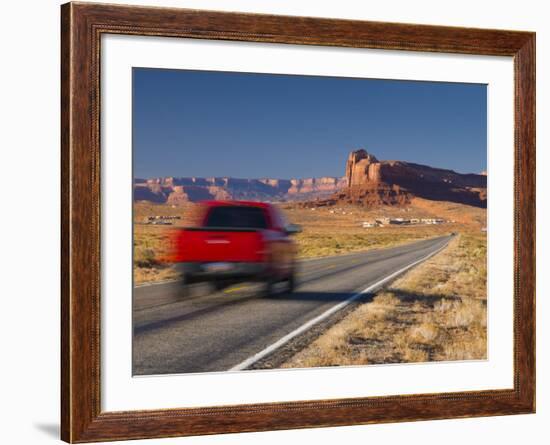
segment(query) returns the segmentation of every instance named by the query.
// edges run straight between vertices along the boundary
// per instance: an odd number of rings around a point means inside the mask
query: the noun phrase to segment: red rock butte
[[[362,149],[350,152],[347,160],[345,169],[347,186],[329,199],[338,201],[370,206],[379,205],[404,205],[409,203],[412,197],[416,196],[431,200],[456,202],[481,207],[486,207],[486,175],[479,174],[461,174],[450,170],[436,168],[424,165],[400,161],[379,161],[375,156]]]
[[[365,149],[360,149],[349,154],[346,164],[346,178],[348,187],[364,185],[366,183],[377,183],[381,182],[380,168],[381,164],[374,155],[367,153]]]

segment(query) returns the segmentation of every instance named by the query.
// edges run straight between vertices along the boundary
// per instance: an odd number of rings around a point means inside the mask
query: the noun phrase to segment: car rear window
[[[240,228],[263,229],[267,228],[267,223],[265,213],[262,208],[241,206],[219,206],[211,208],[206,220],[205,227],[228,228]]]

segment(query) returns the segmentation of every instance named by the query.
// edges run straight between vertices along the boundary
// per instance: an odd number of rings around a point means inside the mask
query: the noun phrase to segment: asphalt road
[[[247,283],[214,293],[205,285],[198,285],[190,296],[183,298],[179,296],[179,282],[174,282],[148,285],[134,288],[133,307],[134,339],[133,344],[133,375],[141,375],[225,371],[247,362],[253,357],[300,329],[307,323],[387,277],[441,249],[449,242],[452,236],[445,236],[420,241],[397,247],[352,254],[308,260],[299,263],[297,287],[294,293],[281,293],[272,297],[262,297],[260,285]]]

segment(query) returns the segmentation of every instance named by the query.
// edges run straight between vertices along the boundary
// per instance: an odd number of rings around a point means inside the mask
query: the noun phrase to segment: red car
[[[289,292],[294,290],[297,246],[290,236],[302,230],[298,225],[288,224],[281,211],[271,204],[266,203],[242,201],[206,201],[196,205],[191,217],[191,226],[175,231],[173,260],[181,272],[184,286],[199,282],[211,282],[219,289],[236,282],[251,281],[266,282],[266,294],[272,294],[275,283],[286,281]]]

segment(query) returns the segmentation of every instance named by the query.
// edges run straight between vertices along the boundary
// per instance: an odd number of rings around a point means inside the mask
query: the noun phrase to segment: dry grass
[[[134,284],[141,284],[145,282],[159,281],[176,278],[177,274],[171,266],[162,262],[161,258],[168,253],[167,248],[168,248],[169,232],[166,228],[159,226],[134,225]]]
[[[371,302],[363,304],[341,321],[329,329],[309,346],[290,359],[283,367],[306,367],[457,360],[485,359],[487,354],[486,313],[486,237],[479,233],[463,233],[452,241],[447,249],[411,271],[395,282],[390,289],[378,293]]]
[[[302,209],[290,204],[282,206],[289,220],[302,226],[303,232],[296,236],[301,258],[335,255],[378,248],[389,247],[431,237],[465,230],[478,232],[486,223],[486,210],[454,203],[429,201],[415,198],[410,206],[402,208],[398,207],[385,207],[370,209],[350,205],[311,209]],[[385,217],[422,218],[439,217],[456,222],[441,225],[393,226],[366,228],[361,227],[362,222]]]
[[[348,226],[336,223],[327,227],[320,227],[316,225],[309,225],[301,223],[304,231],[296,236],[299,249],[299,257],[305,258],[329,256],[380,248],[391,247],[410,242],[450,233],[452,229],[448,226],[389,227],[379,227],[366,229],[362,228],[357,224]]]

